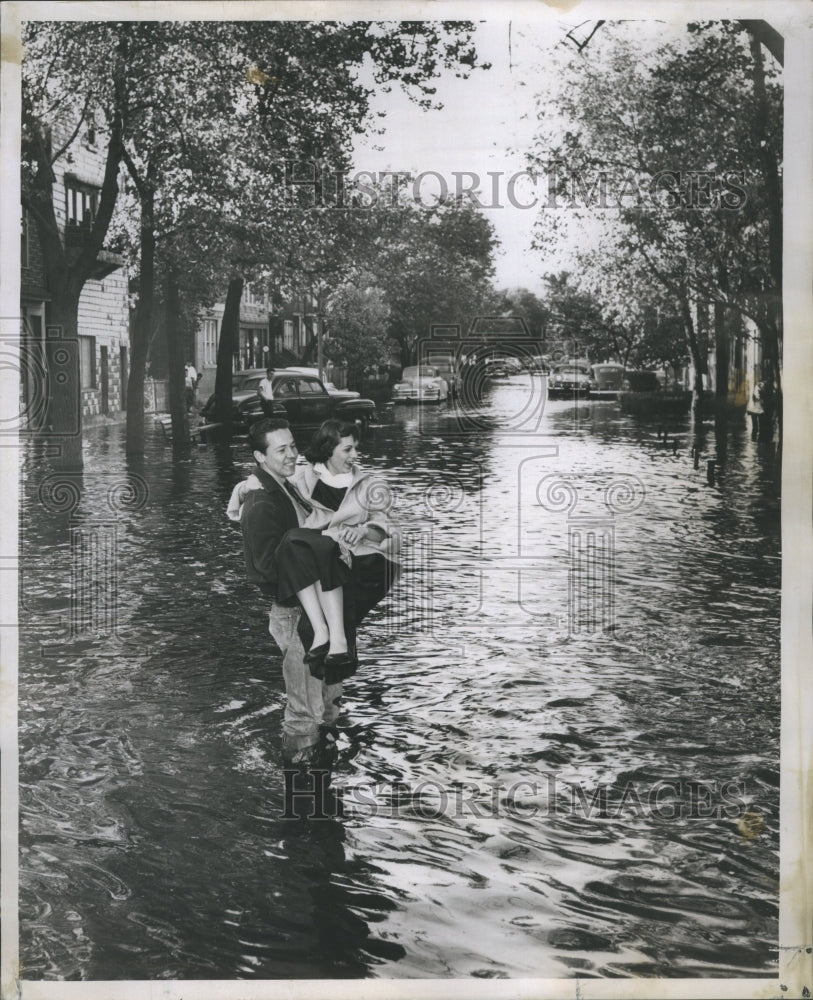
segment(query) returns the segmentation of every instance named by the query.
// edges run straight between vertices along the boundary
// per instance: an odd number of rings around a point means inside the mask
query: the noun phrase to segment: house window
[[[29,266],[29,218],[27,210],[23,208],[21,222],[21,267],[26,268]]]
[[[257,290],[252,285],[246,284],[244,288],[243,297],[243,304],[251,306],[262,306],[265,304],[266,296],[265,290],[261,288]]]
[[[95,388],[97,384],[96,377],[96,338],[91,336],[85,336],[79,335],[80,359],[80,384],[82,389]]]
[[[215,319],[208,319],[203,322],[203,366],[215,366],[217,362],[217,324]]]
[[[72,180],[66,179],[65,185],[66,195],[66,216],[68,224],[89,228],[92,224],[98,209],[99,189],[93,186]]]
[[[283,345],[285,349],[293,350],[294,325],[292,320],[285,320],[283,324]]]

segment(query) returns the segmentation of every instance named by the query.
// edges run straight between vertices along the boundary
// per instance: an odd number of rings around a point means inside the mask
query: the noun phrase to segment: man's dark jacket
[[[258,585],[263,593],[276,597],[277,573],[275,554],[283,536],[287,531],[300,526],[293,500],[279,483],[262,468],[258,467],[253,470],[263,485],[262,489],[249,490],[245,497],[240,520],[248,581]]]

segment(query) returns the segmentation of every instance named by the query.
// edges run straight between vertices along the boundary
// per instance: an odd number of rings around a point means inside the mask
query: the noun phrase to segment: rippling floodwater
[[[279,657],[265,632],[260,596],[244,581],[239,535],[223,514],[229,492],[248,469],[245,446],[200,448],[180,463],[156,440],[143,463],[125,464],[121,426],[90,432],[85,473],[68,497],[54,490],[47,468],[30,455],[23,473],[20,680],[21,960],[25,979],[771,976],[777,962],[780,558],[776,457],[733,423],[715,485],[706,482],[705,459],[720,458],[710,431],[700,467],[692,467],[689,421],[671,422],[666,443],[655,425],[623,417],[611,403],[550,402],[534,435],[515,418],[532,390],[526,378],[498,384],[486,397],[473,433],[461,433],[452,409],[402,409],[364,445],[366,463],[386,475],[410,541],[402,583],[365,625],[360,639],[361,669],[348,684],[333,788],[345,815],[312,822],[285,819],[279,744],[283,694]],[[94,530],[115,542],[115,567],[100,586],[115,586],[116,634],[102,639],[81,633],[88,606],[77,600],[77,540]],[[143,497],[114,487],[128,474],[147,483]]]

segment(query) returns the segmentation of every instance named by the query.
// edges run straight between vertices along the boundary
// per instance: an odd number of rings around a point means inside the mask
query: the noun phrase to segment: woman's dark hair
[[[357,444],[359,440],[359,431],[357,426],[353,423],[334,420],[328,420],[321,425],[310,444],[304,452],[305,457],[309,463],[324,463],[329,459],[342,439],[351,435]]]

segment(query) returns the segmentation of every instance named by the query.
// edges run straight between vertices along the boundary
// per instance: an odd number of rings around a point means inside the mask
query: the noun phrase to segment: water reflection
[[[332,787],[345,812],[320,821],[287,820],[279,742],[283,702],[280,663],[264,631],[263,609],[243,577],[239,534],[222,514],[229,494],[251,460],[245,442],[200,448],[180,464],[157,441],[144,462],[124,462],[122,428],[93,433],[77,500],[61,511],[46,509],[39,490],[49,471],[33,455],[24,469],[20,694],[22,953],[27,978],[260,978],[588,976],[758,976],[775,971],[778,823],[779,457],[731,425],[724,465],[712,488],[693,462],[691,424],[635,422],[608,404],[550,403],[535,437],[504,426],[527,387],[507,381],[486,391],[482,403],[491,430],[456,434],[453,410],[403,408],[365,444],[366,461],[390,482],[414,545],[399,589],[373,613],[362,637],[362,668],[349,684]],[[99,637],[74,630],[71,530],[97,521],[115,521],[118,562],[116,631]],[[574,594],[598,603],[611,596],[614,630],[572,629]],[[590,520],[613,544],[575,575],[574,540]],[[145,484],[145,500],[110,508],[111,468]],[[639,506],[611,510],[605,502],[608,484],[633,479],[645,489]],[[539,484],[549,475],[571,484],[580,506],[550,506]]]

